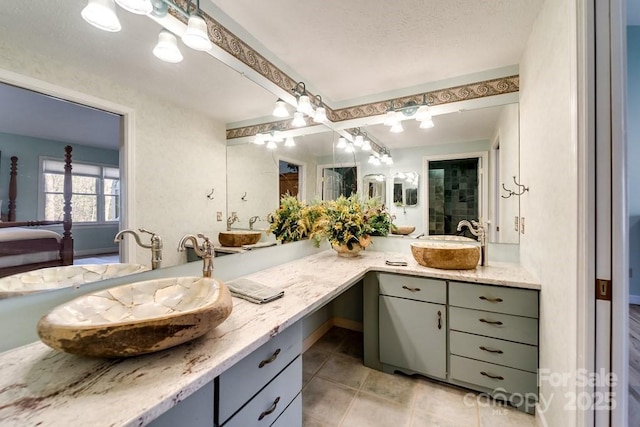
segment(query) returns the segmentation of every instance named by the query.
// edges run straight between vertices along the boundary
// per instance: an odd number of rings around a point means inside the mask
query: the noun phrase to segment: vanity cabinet
[[[398,369],[408,373],[418,373],[444,379],[446,378],[446,332],[447,328],[446,303],[446,281],[386,274],[382,272],[379,276],[379,352],[383,370],[387,372],[392,372]]]
[[[157,418],[147,425],[151,427],[173,427],[177,426],[186,427],[214,426],[214,382],[212,381],[203,386],[197,391]]]
[[[217,413],[217,425],[228,427],[243,426],[271,426],[281,415],[288,419],[297,419],[300,421],[289,425],[302,425],[302,412],[295,409],[299,406],[293,403],[299,396],[302,386],[302,364],[300,355],[302,350],[302,328],[299,322],[285,330],[251,353],[216,379],[216,390],[218,398]]]
[[[512,405],[528,412],[533,412],[537,394],[538,340],[538,291],[454,282],[449,282],[450,328],[450,378],[453,382],[483,391],[509,401]]]

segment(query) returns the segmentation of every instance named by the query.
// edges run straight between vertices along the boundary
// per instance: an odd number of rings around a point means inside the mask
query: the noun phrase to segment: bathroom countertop
[[[235,298],[233,312],[225,322],[201,338],[174,348],[147,355],[123,359],[93,359],[56,352],[38,341],[0,354],[0,426],[23,426],[28,425],[51,426],[86,425],[97,426],[137,426],[147,424],[210,381],[284,329],[326,304],[364,276],[370,270],[539,290],[540,286],[533,276],[517,264],[498,263],[468,271],[446,271],[419,266],[410,255],[369,251],[356,258],[340,258],[331,249],[313,255],[266,269],[244,277],[285,291],[284,297],[265,305],[257,305]],[[385,258],[403,258],[409,263],[407,267],[385,265]]]

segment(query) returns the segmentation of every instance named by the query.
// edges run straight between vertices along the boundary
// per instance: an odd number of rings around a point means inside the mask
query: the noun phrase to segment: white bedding
[[[42,229],[35,229],[19,227],[11,227],[9,228],[0,228],[0,242],[5,242],[15,240],[27,240],[45,238],[55,238],[59,243],[61,240],[61,235],[53,231]]]
[[[4,228],[0,229],[0,242],[5,242],[17,240],[28,240],[44,238],[55,238],[59,243],[61,240],[61,235],[53,231],[41,229],[34,229],[18,227],[13,227],[9,228]],[[60,258],[59,251],[49,251],[23,255],[0,256],[0,268],[55,260]]]

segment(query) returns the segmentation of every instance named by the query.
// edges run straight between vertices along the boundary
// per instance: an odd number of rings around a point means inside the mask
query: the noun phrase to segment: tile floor
[[[391,427],[492,427],[523,426],[532,427],[536,426],[534,417],[509,408],[496,407],[482,401],[478,403],[475,394],[465,390],[443,385],[421,378],[387,374],[365,367],[362,360],[362,334],[339,328],[333,328],[303,354],[303,427],[373,427],[378,426]]]

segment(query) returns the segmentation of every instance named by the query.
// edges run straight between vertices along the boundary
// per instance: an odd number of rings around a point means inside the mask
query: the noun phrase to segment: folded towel
[[[400,256],[390,256],[385,259],[385,264],[392,266],[407,266],[408,264],[405,258]]]
[[[257,304],[267,303],[284,296],[284,291],[272,288],[253,281],[248,279],[239,279],[226,284],[232,295]]]

